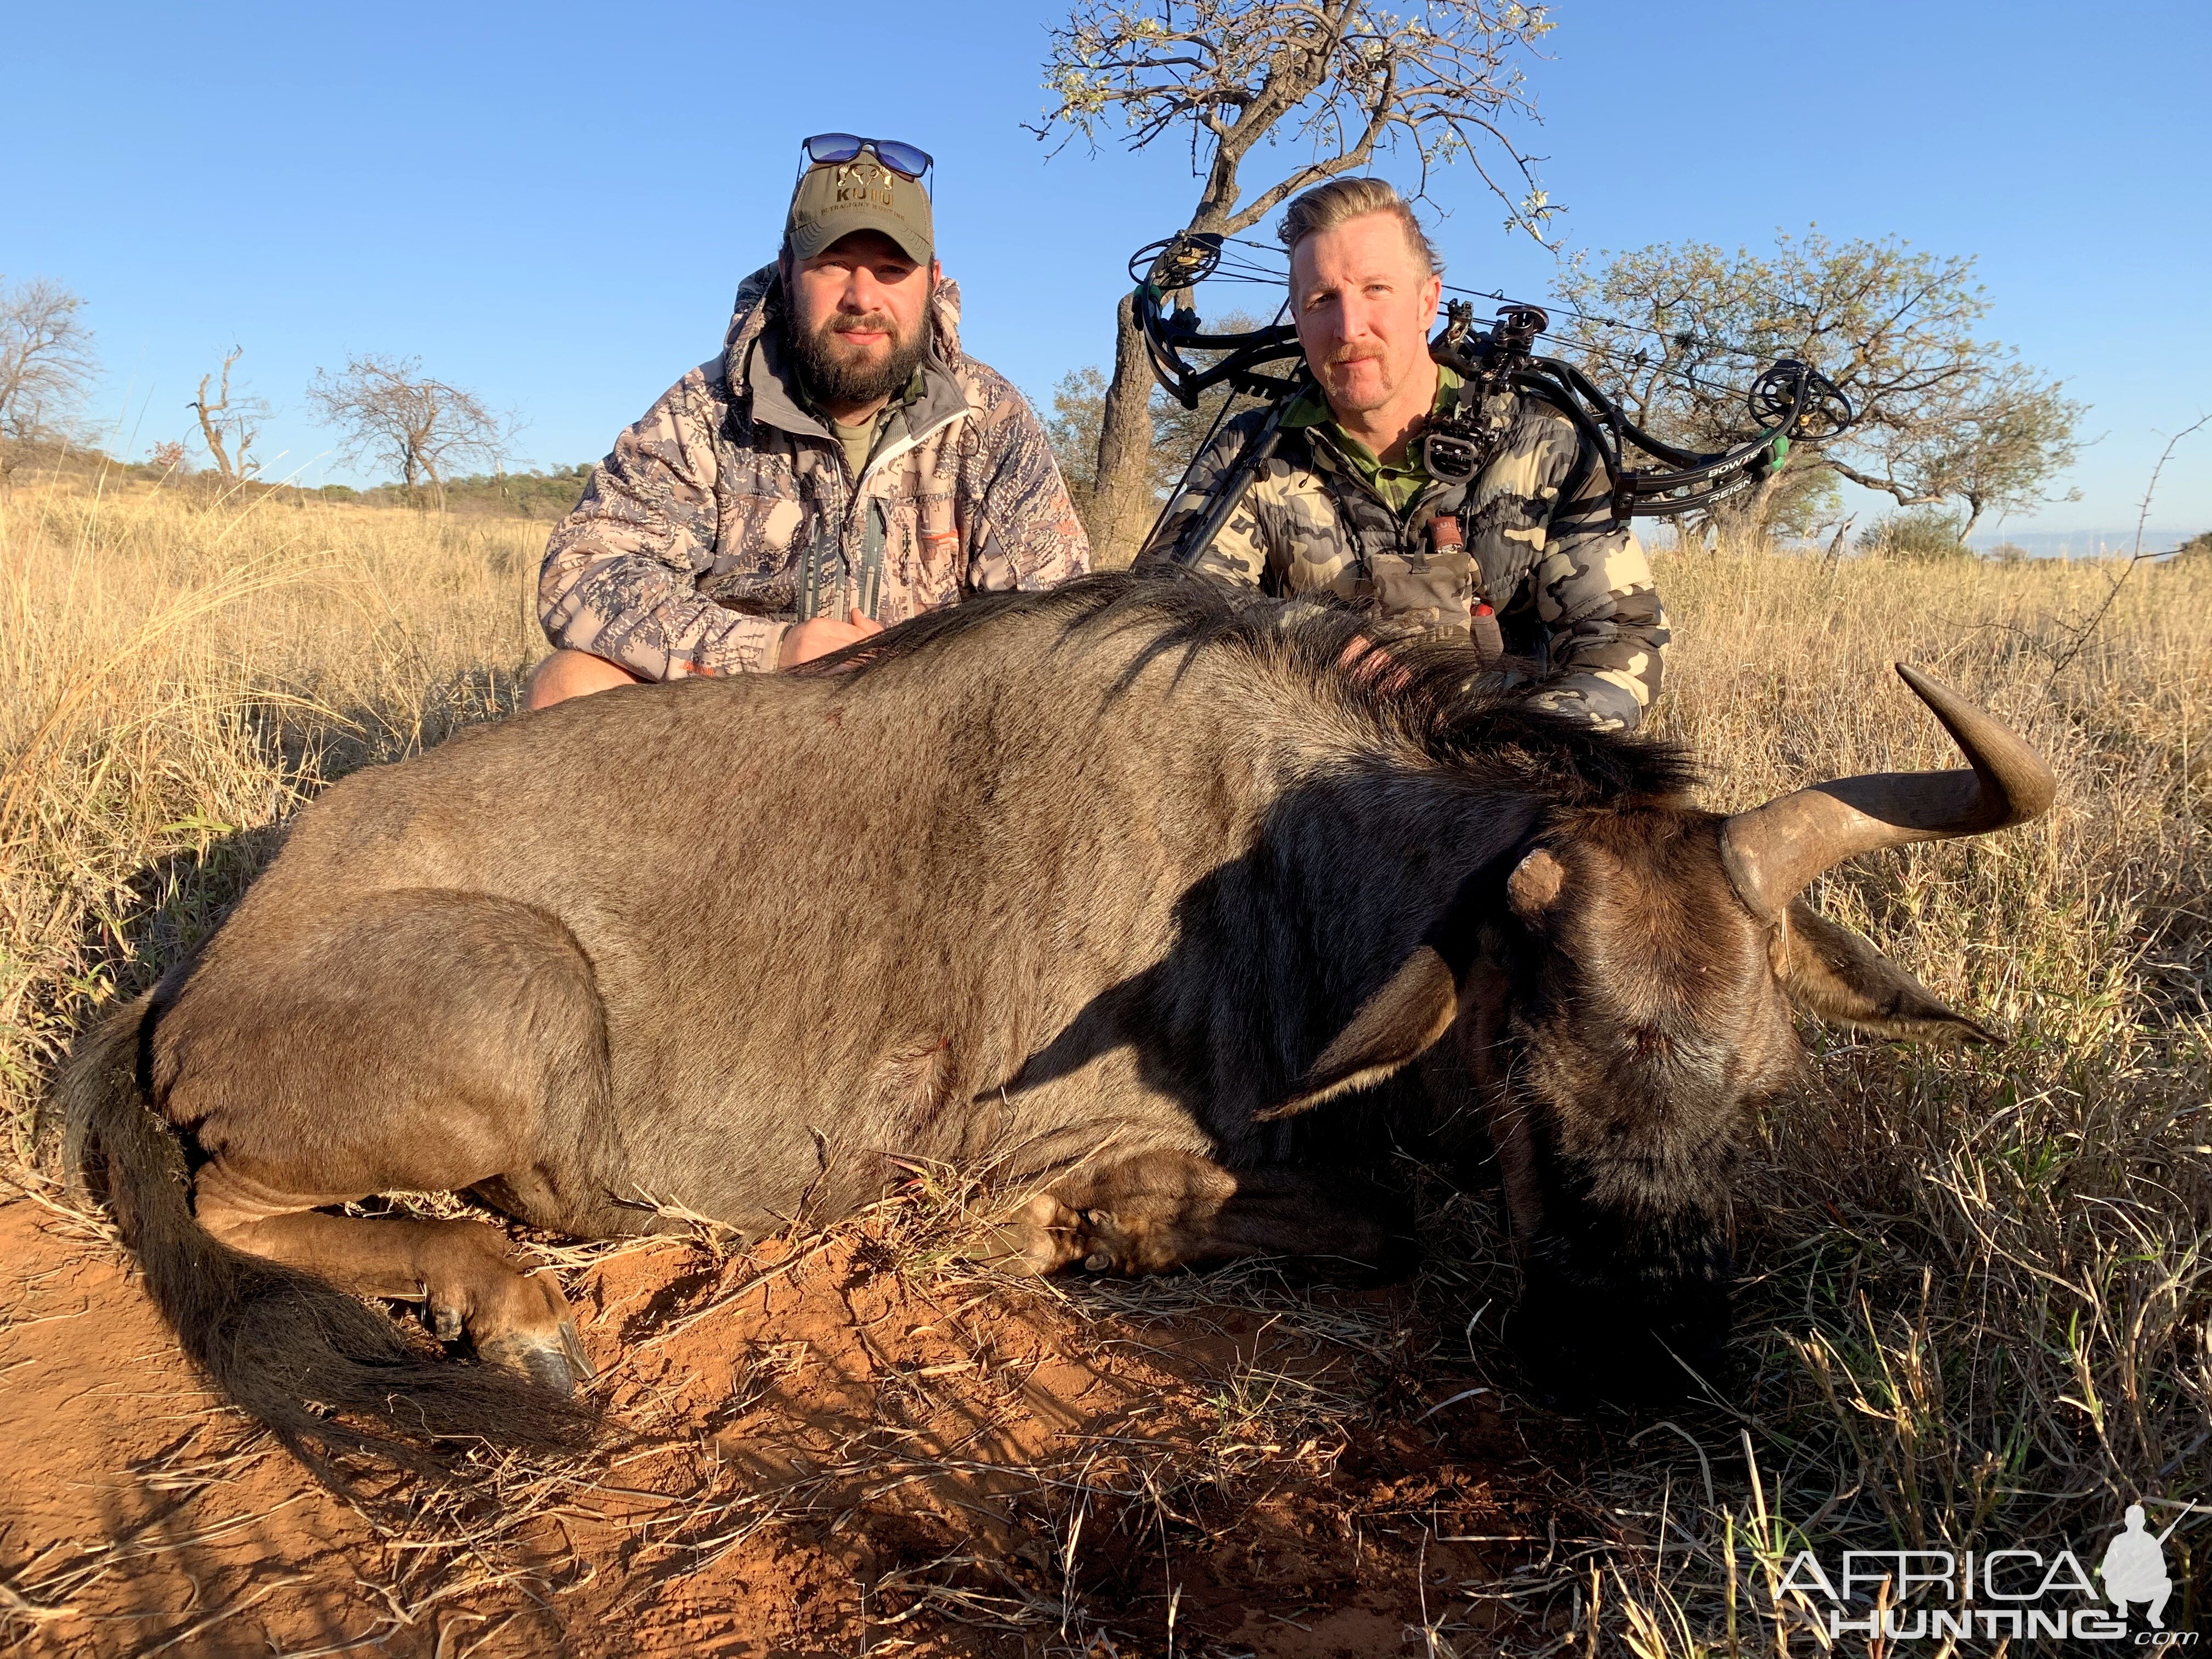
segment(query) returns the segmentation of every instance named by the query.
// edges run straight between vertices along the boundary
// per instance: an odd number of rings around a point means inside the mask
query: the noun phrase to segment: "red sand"
[[[693,1242],[665,1242],[614,1256],[569,1279],[581,1329],[616,1418],[658,1438],[564,1474],[512,1473],[506,1504],[424,1515],[422,1492],[393,1480],[365,1510],[342,1500],[201,1387],[112,1245],[31,1199],[0,1202],[0,1432],[11,1462],[0,1504],[0,1650],[115,1656],[375,1653],[428,1656],[831,1655],[1359,1656],[1425,1653],[1422,1607],[1458,1654],[1489,1651],[1500,1636],[1456,1587],[1504,1573],[1541,1547],[1437,1540],[1546,1534],[1545,1480],[1492,1394],[1367,1427],[1364,1413],[1308,1413],[1297,1444],[1265,1439],[1307,1379],[1371,1397],[1393,1379],[1345,1376],[1373,1355],[1331,1347],[1253,1308],[1196,1306],[1167,1321],[1119,1310],[1110,1291],[992,1286],[955,1273],[900,1273],[886,1223],[722,1260]],[[1291,1379],[1251,1413],[1252,1360]],[[1389,1292],[1341,1293],[1347,1304],[1389,1316]]]

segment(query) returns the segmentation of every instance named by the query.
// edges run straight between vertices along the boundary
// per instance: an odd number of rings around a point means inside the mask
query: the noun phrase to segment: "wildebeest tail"
[[[499,1366],[459,1364],[416,1350],[389,1316],[319,1278],[232,1248],[210,1233],[193,1215],[185,1152],[177,1132],[155,1112],[144,1086],[144,1058],[155,1012],[150,993],[110,1013],[79,1045],[58,1082],[54,1103],[64,1126],[64,1173],[74,1185],[104,1166],[106,1194],[155,1301],[188,1354],[230,1401],[265,1425],[308,1463],[329,1472],[320,1451],[366,1451],[418,1468],[441,1468],[434,1442],[473,1439],[528,1449],[568,1449],[589,1443],[599,1428],[597,1414]]]

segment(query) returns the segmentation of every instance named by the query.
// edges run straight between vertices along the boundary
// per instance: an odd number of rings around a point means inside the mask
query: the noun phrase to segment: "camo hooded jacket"
[[[930,302],[934,338],[915,390],[891,410],[859,478],[830,427],[797,397],[781,323],[778,269],[771,264],[744,280],[720,356],[689,373],[617,440],[575,508],[554,529],[539,574],[538,616],[553,645],[596,653],[649,679],[773,670],[787,628],[813,615],[843,619],[854,607],[888,625],[980,591],[1051,586],[1087,569],[1088,546],[1036,415],[1006,380],[959,352],[957,287],[941,282]]]
[[[1325,593],[1375,605],[1383,617],[1417,630],[1467,638],[1473,606],[1486,601],[1498,617],[1506,650],[1544,665],[1548,683],[1534,701],[1607,730],[1633,729],[1660,689],[1662,654],[1670,635],[1645,555],[1632,532],[1611,521],[1605,472],[1593,464],[1575,477],[1583,444],[1571,422],[1546,404],[1510,392],[1480,400],[1475,416],[1497,446],[1481,471],[1465,487],[1430,481],[1401,515],[1392,511],[1342,451],[1317,392],[1286,410],[1279,447],[1195,568],[1279,594]],[[1153,546],[1170,548],[1267,415],[1255,409],[1230,422],[1200,457]],[[1463,550],[1433,549],[1426,526],[1439,514],[1459,517]]]

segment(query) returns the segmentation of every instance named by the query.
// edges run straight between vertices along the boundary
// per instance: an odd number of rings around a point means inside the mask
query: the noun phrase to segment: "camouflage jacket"
[[[538,616],[552,644],[598,654],[649,679],[772,670],[787,628],[815,614],[843,619],[854,606],[888,625],[978,591],[1049,586],[1085,571],[1088,546],[1037,419],[1014,387],[992,369],[959,353],[957,287],[943,282],[931,301],[935,343],[924,362],[919,394],[893,411],[860,478],[853,478],[842,445],[796,395],[777,311],[777,268],[771,264],[744,280],[721,355],[689,373],[618,439],[577,506],[553,531],[539,574]]]
[[[1477,417],[1498,436],[1493,457],[1468,486],[1429,483],[1402,516],[1392,512],[1343,454],[1329,422],[1286,416],[1279,448],[1195,568],[1279,594],[1324,592],[1366,604],[1411,627],[1465,637],[1473,605],[1486,601],[1498,615],[1507,650],[1542,665],[1548,682],[1535,701],[1607,729],[1633,729],[1660,689],[1662,655],[1669,636],[1648,562],[1634,535],[1611,522],[1603,469],[1587,467],[1573,501],[1561,501],[1583,446],[1568,419],[1534,399],[1508,392],[1485,400]],[[1231,468],[1267,411],[1255,409],[1230,422],[1202,454],[1153,547],[1164,550],[1201,511],[1213,483]],[[1455,514],[1462,521],[1463,551],[1433,551],[1425,532],[1429,520]]]

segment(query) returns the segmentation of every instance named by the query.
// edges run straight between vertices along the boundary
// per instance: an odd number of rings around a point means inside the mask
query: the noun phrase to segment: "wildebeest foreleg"
[[[237,1249],[299,1268],[356,1293],[426,1304],[433,1331],[441,1341],[467,1338],[481,1358],[521,1371],[562,1394],[592,1376],[564,1299],[550,1273],[533,1273],[497,1231],[482,1223],[402,1217],[361,1218],[323,1213],[318,1209],[368,1194],[282,1194],[213,1164],[202,1168],[194,1180],[195,1212],[206,1230]]]
[[[1211,1266],[1262,1255],[1340,1261],[1372,1267],[1389,1259],[1393,1240],[1379,1214],[1346,1189],[1346,1182],[1285,1166],[1234,1171],[1194,1154],[1163,1149],[1064,1176],[1032,1199],[1015,1219],[1023,1257],[1040,1273],[1078,1263],[1091,1271],[1143,1273]]]

